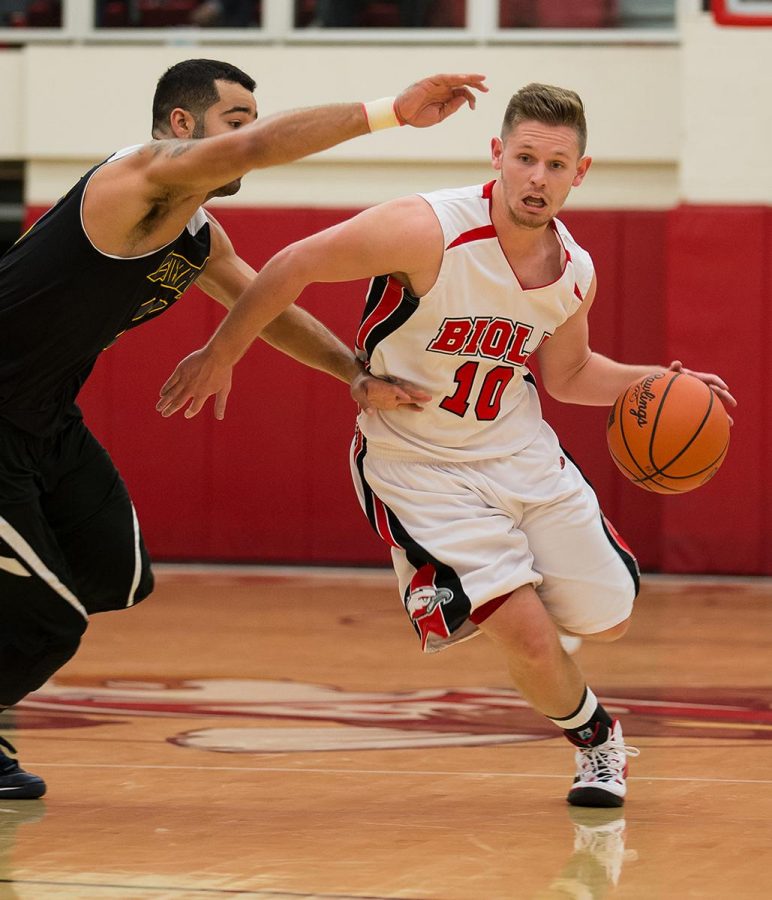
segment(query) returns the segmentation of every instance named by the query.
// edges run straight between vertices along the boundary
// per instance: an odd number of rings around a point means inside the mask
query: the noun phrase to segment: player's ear
[[[576,174],[572,182],[572,186],[575,187],[580,186],[590,167],[592,162],[592,158],[588,156],[584,156],[578,163]]]
[[[171,130],[174,137],[179,138],[191,138],[195,129],[195,120],[191,113],[181,108],[176,108],[171,111],[169,119]]]
[[[494,136],[491,140],[491,156],[492,166],[494,170],[499,171],[501,170],[503,151],[503,143],[501,138]]]

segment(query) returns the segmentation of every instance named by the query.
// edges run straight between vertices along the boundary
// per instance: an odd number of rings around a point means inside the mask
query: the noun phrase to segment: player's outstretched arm
[[[408,383],[396,378],[381,379],[369,374],[350,348],[306,310],[292,304],[263,329],[260,336],[269,345],[306,366],[322,371],[349,385],[352,397],[366,412],[405,406],[411,409],[420,409],[419,403],[429,399],[427,395]],[[201,289],[228,309],[232,308],[239,297],[257,275],[256,271],[237,255],[229,238],[220,224],[211,214],[207,213],[211,231],[211,245],[210,258],[204,271],[197,283]],[[222,399],[223,412],[227,392]]]
[[[205,346],[182,360],[163,387],[157,409],[166,417],[186,406],[185,417],[192,417],[200,411],[209,396],[215,395],[215,416],[222,418],[235,364],[265,327],[298,298],[307,285],[316,282],[345,282],[393,272],[404,273],[405,279],[427,267],[437,272],[442,254],[442,231],[430,207],[421,198],[413,197],[384,204],[282,250],[267,263],[239,299]],[[420,403],[421,396],[412,399]]]
[[[467,104],[474,109],[476,102],[475,91],[488,91],[482,74],[440,74],[423,79],[409,86],[394,98],[386,98],[368,103],[341,103],[277,113],[228,133],[201,140],[177,140],[157,141],[147,145],[136,155],[136,165],[142,166],[149,182],[159,187],[183,187],[193,194],[214,190],[254,169],[287,163],[324,150],[369,131],[400,124],[426,128],[441,122]]]

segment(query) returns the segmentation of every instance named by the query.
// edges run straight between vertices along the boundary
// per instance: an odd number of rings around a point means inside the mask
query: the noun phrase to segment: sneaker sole
[[[573,806],[584,807],[607,808],[616,808],[624,806],[624,798],[613,793],[599,788],[589,787],[570,791],[567,797],[567,802]]]
[[[8,787],[0,787],[0,799],[20,800],[25,799],[34,800],[44,796],[46,792],[46,784],[41,780]]]

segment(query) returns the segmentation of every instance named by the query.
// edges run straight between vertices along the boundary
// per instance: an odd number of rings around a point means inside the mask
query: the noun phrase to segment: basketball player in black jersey
[[[193,282],[229,308],[256,273],[236,253],[220,225],[202,206],[210,197],[234,194],[248,170],[288,162],[388,125],[430,126],[475,100],[472,90],[487,90],[480,75],[439,75],[413,84],[394,98],[289,111],[258,122],[252,78],[229,64],[208,60],[188,60],[172,67],[160,78],[153,104],[153,142],[117,153],[91,170],[0,259],[0,711],[36,689],[74,655],[91,613],[132,607],[152,592],[153,576],[130,496],[109,457],[84,424],[75,400],[100,353],[122,333],[157,316],[174,303]],[[411,388],[368,377],[348,348],[304,311],[293,307],[265,337],[277,348],[352,385],[352,393],[363,406],[412,402]],[[0,750],[0,799],[33,799],[45,793],[45,783]]]

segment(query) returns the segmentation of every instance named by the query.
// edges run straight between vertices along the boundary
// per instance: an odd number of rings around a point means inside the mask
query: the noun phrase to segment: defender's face
[[[548,224],[557,214],[563,205],[571,189],[581,183],[591,163],[590,157],[580,157],[577,134],[572,128],[565,126],[550,126],[534,121],[520,122],[504,139],[493,138],[491,146],[493,168],[500,172],[500,194],[509,217],[517,225],[528,228],[539,228]]]
[[[218,79],[215,83],[220,99],[207,109],[202,118],[197,120],[193,137],[210,137],[241,128],[257,119],[257,111],[255,98],[251,92],[239,84]],[[229,196],[235,194],[241,187],[241,177],[212,192],[212,196]]]

